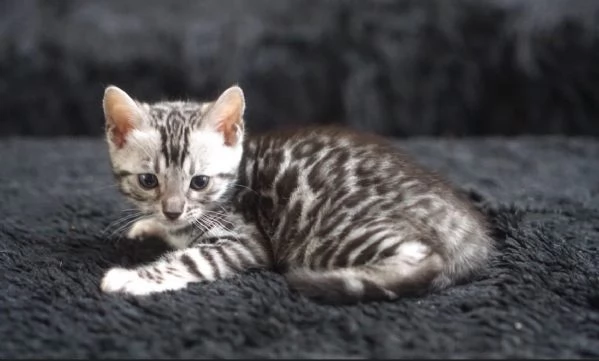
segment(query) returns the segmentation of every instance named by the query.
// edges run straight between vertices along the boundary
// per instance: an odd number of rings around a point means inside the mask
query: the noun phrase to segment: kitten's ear
[[[140,109],[137,104],[126,92],[115,86],[108,86],[105,90],[103,101],[103,107],[106,124],[106,131],[109,138],[118,148],[122,148],[125,143],[127,135],[135,128],[139,127],[142,121]]]
[[[238,86],[232,86],[223,92],[210,108],[204,118],[205,124],[223,134],[226,146],[234,146],[240,141],[243,134],[243,117],[245,109],[245,100],[243,90]]]

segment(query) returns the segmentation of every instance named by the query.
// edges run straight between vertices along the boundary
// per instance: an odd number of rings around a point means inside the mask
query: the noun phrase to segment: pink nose
[[[175,220],[179,218],[183,212],[185,204],[183,199],[179,197],[170,197],[162,201],[162,211],[166,218],[170,220]]]
[[[165,216],[167,218],[171,220],[175,220],[180,217],[180,215],[183,213],[179,212],[171,212],[163,211],[163,213]]]

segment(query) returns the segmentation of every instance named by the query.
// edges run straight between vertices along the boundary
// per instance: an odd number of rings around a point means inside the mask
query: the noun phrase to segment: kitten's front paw
[[[163,292],[169,290],[176,290],[185,287],[186,283],[182,280],[175,279],[169,280],[159,279],[149,279],[140,276],[140,271],[133,269],[132,270],[116,267],[109,270],[104,276],[101,283],[101,290],[106,293],[121,293],[140,296],[158,292]]]
[[[165,231],[163,227],[158,223],[154,220],[150,219],[146,219],[135,223],[131,228],[127,234],[128,239],[134,239],[141,240],[152,237],[165,238]]]
[[[101,283],[101,288],[103,292],[109,293],[122,292],[126,289],[128,284],[136,282],[139,278],[136,271],[134,271],[116,267],[109,270],[104,276]]]

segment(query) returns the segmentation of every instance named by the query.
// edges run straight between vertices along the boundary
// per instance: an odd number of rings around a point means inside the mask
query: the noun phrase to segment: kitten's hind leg
[[[308,297],[326,303],[353,303],[361,301],[380,300],[390,300],[401,296],[416,295],[429,290],[434,279],[441,274],[443,267],[443,261],[441,257],[427,246],[417,241],[408,241],[399,245],[394,254],[379,261],[373,263],[327,270],[315,270],[304,268],[294,269],[285,275],[291,288]]]

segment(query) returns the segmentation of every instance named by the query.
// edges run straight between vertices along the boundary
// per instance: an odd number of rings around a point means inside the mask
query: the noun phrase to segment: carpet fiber
[[[161,357],[305,357],[599,357],[599,150],[599,141],[588,138],[521,138],[451,139],[420,138],[402,141],[403,146],[425,164],[446,174],[474,199],[494,221],[500,254],[491,267],[473,282],[421,298],[347,306],[318,305],[289,292],[281,276],[268,272],[255,272],[236,278],[205,285],[195,284],[181,291],[138,298],[100,294],[98,284],[103,272],[115,264],[131,264],[151,259],[161,251],[161,246],[119,240],[117,221],[128,206],[117,192],[109,172],[107,150],[100,139],[5,139],[0,142],[0,215],[0,357]]]

